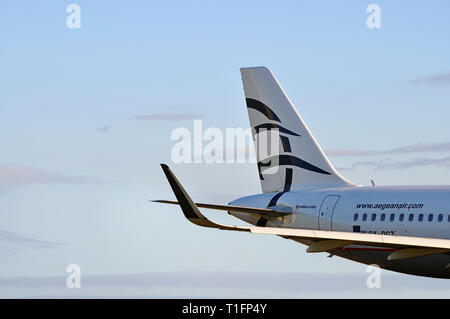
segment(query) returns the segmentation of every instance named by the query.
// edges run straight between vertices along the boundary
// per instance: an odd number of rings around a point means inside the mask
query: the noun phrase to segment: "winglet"
[[[186,191],[170,169],[166,164],[161,164],[164,173],[175,195],[186,218],[191,222],[197,225],[205,227],[217,228],[227,230],[232,230],[245,231],[250,232],[250,229],[246,227],[232,226],[218,224],[211,221],[204,216],[199,210],[196,204],[192,200]]]

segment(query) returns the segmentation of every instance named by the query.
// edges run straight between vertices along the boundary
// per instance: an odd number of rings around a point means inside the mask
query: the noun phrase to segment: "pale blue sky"
[[[169,139],[175,127],[193,128],[193,120],[137,120],[132,117],[159,114],[191,114],[203,116],[204,127],[249,127],[239,70],[243,66],[266,65],[270,67],[325,150],[389,150],[419,143],[450,143],[448,123],[450,116],[450,3],[446,1],[248,1],[233,3],[229,1],[2,1],[0,6],[0,228],[1,277],[64,276],[67,264],[78,263],[86,275],[128,274],[153,272],[275,272],[321,273],[324,279],[333,274],[365,276],[365,266],[334,258],[330,260],[324,254],[307,255],[301,245],[277,238],[230,233],[198,228],[188,223],[177,208],[147,203],[149,199],[173,197],[158,163],[167,162],[196,200],[225,203],[236,197],[257,193],[260,189],[255,164],[211,165],[194,164],[170,165],[170,151],[175,142]],[[374,178],[378,184],[450,184],[449,146],[438,152],[386,152],[370,156],[331,156],[331,160],[345,176],[358,183],[367,184]],[[68,29],[66,8],[71,2],[81,6],[81,29]],[[372,2],[381,6],[381,29],[368,29],[366,8]],[[414,161],[407,169],[381,169],[379,160],[403,167]],[[56,293],[24,289],[15,292],[14,296]],[[181,295],[175,287],[161,292],[151,291],[147,294]],[[209,216],[230,223],[235,222],[218,211]],[[212,284],[210,296],[224,296],[225,292]],[[435,164],[419,165],[418,158],[435,159]],[[429,291],[417,289],[412,296],[429,296]],[[110,295],[124,295],[119,285]],[[353,296],[364,296],[364,290],[355,289]],[[273,297],[289,295],[289,291],[273,293]],[[402,297],[400,287],[390,295]],[[63,282],[58,294],[67,293]],[[9,296],[7,289],[0,291],[2,296]],[[349,169],[356,162],[367,162]]]

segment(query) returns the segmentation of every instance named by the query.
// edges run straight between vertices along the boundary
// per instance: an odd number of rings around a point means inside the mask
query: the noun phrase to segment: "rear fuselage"
[[[371,233],[385,235],[422,237],[450,239],[450,186],[379,186],[373,187],[359,186],[351,187],[308,189],[302,189],[282,193],[266,193],[240,198],[230,203],[232,205],[251,206],[260,208],[275,204],[270,208],[291,211],[292,215],[276,218],[265,218],[233,213],[233,215],[253,225],[352,232]],[[406,273],[427,276],[446,278],[450,278],[450,255],[447,253],[399,261],[387,261],[387,256],[394,250],[389,248],[353,245],[348,247],[331,251],[332,254],[367,264],[376,264],[383,268]],[[272,199],[277,196],[276,202]]]

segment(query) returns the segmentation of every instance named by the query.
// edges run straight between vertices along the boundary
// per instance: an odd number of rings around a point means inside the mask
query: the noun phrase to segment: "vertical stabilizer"
[[[241,68],[241,72],[249,118],[255,144],[260,178],[263,192],[288,191],[297,187],[316,187],[351,186],[355,185],[341,176],[334,168],[326,156],[269,68],[265,67],[251,67],[249,68]],[[276,130],[279,139],[277,156],[262,158],[258,140],[262,131],[270,131]]]

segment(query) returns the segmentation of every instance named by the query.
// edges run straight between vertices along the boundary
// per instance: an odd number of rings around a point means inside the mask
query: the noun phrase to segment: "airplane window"
[[[392,213],[390,216],[390,220],[391,222],[394,221],[395,217],[395,214]]]
[[[367,215],[365,212],[362,217],[363,221],[366,221],[367,219]]]
[[[403,221],[404,219],[404,214],[402,214],[404,213],[400,214],[399,219],[399,221]]]
[[[443,214],[439,214],[438,217],[438,222],[442,222],[443,220]]]
[[[358,213],[355,213],[354,216],[354,221],[357,221],[358,219]]]
[[[376,214],[374,214],[376,213],[372,214],[371,219],[373,221],[377,220],[376,219]]]
[[[409,216],[409,220],[411,223],[414,219],[414,214],[410,214]]]
[[[429,214],[428,216],[428,220],[430,223],[433,219],[433,214]]]
[[[420,221],[418,222],[422,222],[423,220],[424,215],[423,214],[419,214],[418,220]]]
[[[385,215],[384,213],[380,215],[382,216],[380,217],[381,221],[384,221],[386,216]]]
[[[448,222],[450,222],[450,213],[448,216]]]

